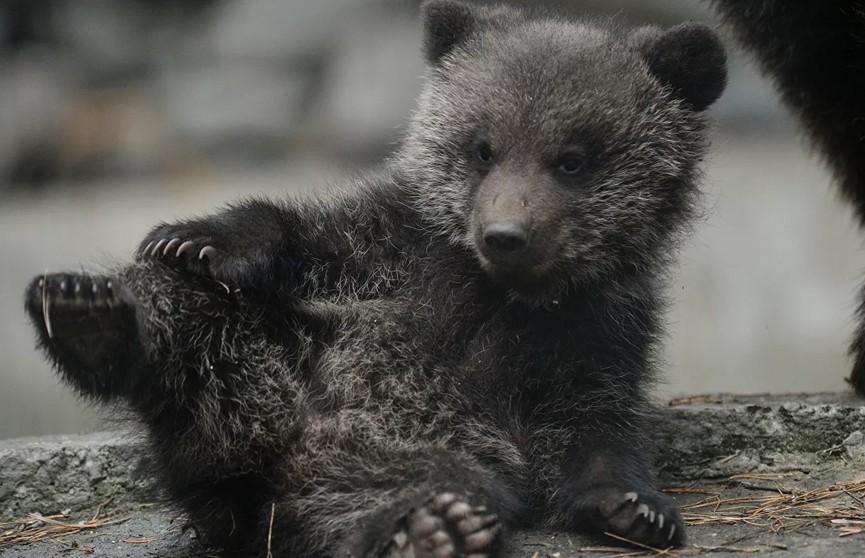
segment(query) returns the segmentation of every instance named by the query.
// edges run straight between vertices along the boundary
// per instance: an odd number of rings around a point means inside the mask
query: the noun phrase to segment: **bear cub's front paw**
[[[228,285],[235,286],[246,283],[252,275],[254,264],[253,259],[254,251],[243,252],[236,242],[204,227],[192,225],[162,225],[152,230],[141,244],[135,256],[138,261],[155,260],[176,270],[210,278]]]
[[[681,546],[685,541],[684,523],[672,499],[663,493],[652,491],[627,491],[610,490],[599,493],[595,516],[595,524],[598,529],[615,534],[633,541],[663,549],[673,546]]]

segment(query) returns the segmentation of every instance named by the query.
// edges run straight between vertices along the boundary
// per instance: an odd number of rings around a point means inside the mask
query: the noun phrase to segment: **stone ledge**
[[[152,486],[146,473],[147,463],[141,461],[141,454],[136,436],[121,432],[102,432],[92,434],[36,437],[0,440],[0,520],[15,518],[36,511],[46,515],[66,510],[79,510],[109,499],[120,502],[152,498]]]
[[[777,396],[706,396],[676,401],[659,409],[659,465],[664,486],[703,486],[723,492],[726,497],[744,497],[775,492],[783,484],[784,491],[801,491],[865,477],[865,402],[845,393]],[[154,493],[135,436],[120,432],[105,432],[87,435],[29,438],[0,441],[0,521],[38,512],[45,515],[72,510],[72,516],[92,517],[94,506],[112,498],[111,508],[121,509],[129,520],[104,530],[88,531],[56,541],[0,548],[0,554],[14,558],[66,556],[71,548],[109,557],[203,557],[209,555],[190,539],[190,534],[173,511],[136,503],[153,501]],[[712,554],[713,558],[742,556],[740,547],[764,555],[860,557],[865,533],[842,538],[828,522],[816,523],[807,530],[777,531],[759,526],[719,524],[689,527],[690,546],[675,555]],[[612,543],[571,534],[534,530],[515,533],[507,558],[525,557],[598,558],[609,554],[592,549]],[[755,472],[784,474],[751,477],[758,481],[728,480],[732,475]],[[703,496],[683,494],[675,497],[683,504]]]
[[[865,464],[865,401],[849,393],[823,393],[817,394],[761,395],[716,395],[682,400],[691,402],[664,407],[660,411],[662,427],[656,437],[659,444],[658,466],[663,476],[695,479],[718,478],[746,472],[766,472],[795,468],[806,469],[839,459]]]
[[[664,479],[711,479],[749,472],[768,472],[794,469],[807,471],[840,460],[865,465],[865,402],[849,394],[816,394],[779,396],[744,396],[722,395],[691,398],[660,409],[658,466]],[[143,501],[154,498],[147,474],[148,464],[142,461],[135,436],[121,432],[101,432],[96,434],[13,439],[0,441],[0,520],[15,517],[37,510],[45,514],[67,509],[78,510],[112,497],[116,503],[126,501]]]

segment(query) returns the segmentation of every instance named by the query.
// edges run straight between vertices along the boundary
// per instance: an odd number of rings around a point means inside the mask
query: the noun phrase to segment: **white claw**
[[[649,521],[650,523],[654,523],[656,514],[653,510],[650,510],[649,513]]]
[[[668,540],[672,540],[675,532],[676,530],[676,525],[674,524],[672,524],[670,530],[670,532],[668,536]]]
[[[156,244],[150,254],[152,257],[156,257],[164,245],[167,241],[164,239],[160,239]]]
[[[657,519],[658,517],[658,528],[661,529],[663,528],[664,524],[664,519],[665,519],[663,514],[658,514]]]
[[[43,318],[46,328],[46,332],[50,340],[53,339],[53,331],[50,316],[50,301],[47,289],[43,288],[41,293]],[[47,271],[40,281],[40,285],[45,285],[45,275],[47,275]]]
[[[176,252],[175,257],[179,258],[183,253],[187,251],[194,246],[194,242],[190,241],[184,241],[178,248]]]
[[[628,501],[635,503],[638,501],[638,494],[635,492],[629,492],[625,494],[625,500]]]
[[[59,288],[61,292],[65,292],[67,288],[67,284],[65,280],[62,280],[60,283]]]
[[[162,255],[167,256],[170,251],[180,244],[181,244],[181,240],[178,238],[172,238],[164,247]]]
[[[148,245],[144,248],[143,253],[143,254],[147,254],[151,252],[154,242],[152,241],[148,243]]]
[[[92,292],[94,295],[98,295],[98,286],[95,284],[93,284],[92,287]]]
[[[206,258],[204,257],[211,258],[216,253],[216,249],[211,246],[205,246],[200,252],[198,258],[200,260]]]
[[[637,514],[643,516],[644,518],[648,518],[650,513],[650,511],[649,507],[645,504],[640,504],[637,509]]]
[[[75,293],[78,294],[81,292],[81,284],[79,283],[75,283],[74,290]]]

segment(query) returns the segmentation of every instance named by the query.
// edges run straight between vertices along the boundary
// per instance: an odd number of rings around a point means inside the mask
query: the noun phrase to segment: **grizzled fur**
[[[28,291],[28,307],[44,348],[66,380],[89,397],[125,400],[147,427],[167,493],[186,510],[208,544],[242,556],[326,556],[439,558],[499,555],[505,530],[535,522],[559,529],[609,531],[660,547],[684,542],[684,526],[672,500],[655,488],[648,462],[646,385],[652,380],[652,357],[660,329],[662,279],[694,203],[699,163],[707,147],[704,111],[725,86],[724,53],[713,33],[700,25],[630,31],[602,23],[527,17],[516,9],[479,7],[439,0],[424,5],[428,81],[404,144],[383,172],[352,182],[344,193],[324,199],[243,201],[213,216],[157,226],[142,243],[134,263],[106,276],[53,274],[35,279]]]
[[[799,118],[809,137],[824,156],[835,174],[843,193],[852,202],[861,221],[865,222],[865,5],[855,0],[835,2],[790,2],[783,0],[713,0],[713,4],[740,41],[755,54],[765,72],[774,79],[784,101]],[[859,326],[851,348],[855,362],[850,382],[859,395],[865,396],[865,288],[859,310]]]

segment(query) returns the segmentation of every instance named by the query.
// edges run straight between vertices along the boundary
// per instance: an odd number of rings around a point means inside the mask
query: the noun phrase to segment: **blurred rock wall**
[[[266,164],[284,157],[288,150],[311,146],[338,146],[367,157],[381,150],[413,103],[422,69],[419,57],[414,2],[348,0],[227,2],[214,0],[183,2],[131,0],[12,1],[0,6],[0,76],[0,181],[15,184],[37,184],[55,180],[150,174],[180,174],[212,165],[235,167]]]
[[[5,0],[0,11],[0,186],[30,187],[55,181],[150,175],[186,176],[204,171],[255,167],[281,161],[294,153],[311,151],[369,163],[391,148],[420,88],[421,65],[417,0],[256,0],[231,2],[223,0]],[[708,16],[698,3],[680,0],[660,3],[634,0],[560,0],[543,4],[579,13],[612,15],[630,23],[655,22],[665,24]],[[757,113],[771,116],[771,105],[754,79],[748,95],[743,95],[729,114]]]

